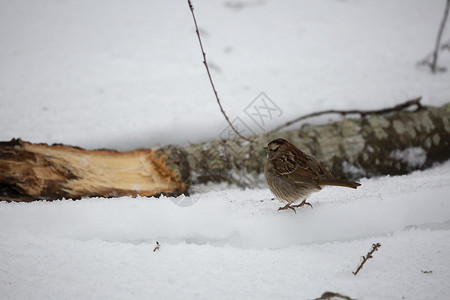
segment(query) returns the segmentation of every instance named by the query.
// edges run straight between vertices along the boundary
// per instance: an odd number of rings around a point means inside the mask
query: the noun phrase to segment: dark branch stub
[[[334,299],[338,298],[339,299],[350,300],[354,300],[354,299],[348,296],[340,294],[340,293],[331,292],[327,291],[328,292],[323,293],[321,297],[319,298],[314,299],[317,300],[323,300]]]
[[[203,45],[199,31],[196,18],[194,13],[194,9],[191,0],[188,0],[188,4],[192,15],[196,31],[195,31],[197,35],[199,43],[203,58],[203,63],[206,69],[209,80],[215,96],[217,102],[219,106],[220,110],[230,127],[236,134],[239,137],[247,141],[251,141],[250,140],[241,135],[232,124],[225,112],[223,108],[219,99],[217,91],[213,82],[206,57],[206,54],[204,50]]]

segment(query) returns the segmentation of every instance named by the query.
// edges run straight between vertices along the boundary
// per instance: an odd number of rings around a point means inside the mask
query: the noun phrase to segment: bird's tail
[[[340,186],[345,187],[357,189],[356,188],[361,185],[360,183],[352,181],[340,179],[322,179],[319,181],[319,185],[322,186],[330,185],[333,186]]]

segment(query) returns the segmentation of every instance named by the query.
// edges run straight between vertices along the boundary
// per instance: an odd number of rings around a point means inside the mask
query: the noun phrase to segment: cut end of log
[[[0,200],[13,201],[30,201],[38,199],[52,200],[64,198],[78,199],[84,197],[154,196],[161,194],[177,195],[185,192],[186,187],[178,172],[170,168],[166,162],[168,157],[157,150],[139,150],[128,152],[123,152],[104,150],[88,150],[62,145],[33,144],[16,139],[6,142],[0,142]]]

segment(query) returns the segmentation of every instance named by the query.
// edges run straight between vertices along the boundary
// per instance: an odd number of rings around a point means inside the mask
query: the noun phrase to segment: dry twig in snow
[[[372,254],[376,251],[378,251],[378,248],[382,245],[379,243],[377,243],[372,245],[372,250],[369,252],[368,252],[366,256],[362,256],[363,259],[361,263],[358,267],[356,271],[351,273],[353,273],[356,277],[357,274],[362,268],[365,263],[368,259],[373,258]]]
[[[155,252],[160,249],[160,245],[158,241],[156,241],[156,246],[153,251],[154,252]]]

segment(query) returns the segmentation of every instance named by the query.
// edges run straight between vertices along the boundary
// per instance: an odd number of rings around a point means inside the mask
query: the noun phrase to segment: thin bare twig
[[[436,73],[438,54],[438,53],[440,46],[443,31],[447,20],[450,7],[450,0],[447,0],[446,5],[444,10],[444,14],[439,27],[438,33],[435,44],[432,61],[430,64],[431,69],[433,73]]]
[[[381,245],[380,243],[377,243],[372,245],[372,250],[369,252],[368,252],[366,256],[362,256],[363,259],[361,263],[358,267],[356,271],[351,273],[353,273],[356,277],[357,274],[362,268],[365,263],[368,259],[373,258],[372,254],[376,251],[378,251],[378,248],[382,246]]]
[[[225,118],[227,122],[231,128],[236,134],[238,136],[243,139],[247,141],[251,141],[250,140],[242,136],[231,123],[223,108],[219,99],[217,91],[213,82],[206,57],[206,54],[204,50],[196,19],[194,12],[194,9],[191,0],[188,0],[188,4],[192,15],[199,43],[203,58],[203,63],[206,69],[210,83],[221,112]]]
[[[432,59],[434,52],[434,51],[430,53],[427,56],[417,63],[419,65],[425,65],[431,68],[431,64],[430,60]],[[444,43],[441,43],[440,47],[440,51],[450,50],[450,40]],[[435,70],[439,71],[444,71],[447,69],[444,67],[440,67]]]
[[[420,102],[422,97],[416,98],[397,105],[393,107],[377,110],[328,110],[307,114],[285,123],[285,124],[281,125],[270,131],[267,133],[273,133],[278,131],[293,124],[309,118],[318,116],[326,114],[340,114],[344,116],[351,114],[359,114],[363,117],[369,115],[380,115],[389,113],[402,111],[412,106],[417,106],[417,110],[423,107]]]

